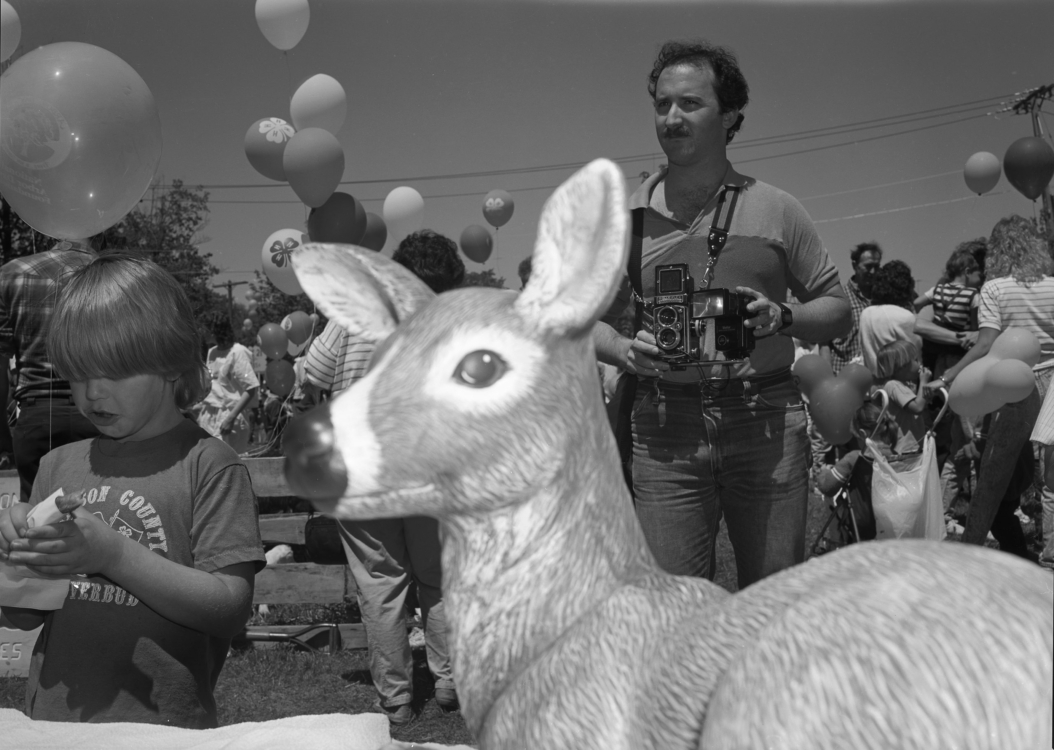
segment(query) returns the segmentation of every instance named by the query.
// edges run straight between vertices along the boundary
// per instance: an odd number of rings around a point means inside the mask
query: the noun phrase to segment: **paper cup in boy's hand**
[[[69,578],[52,578],[36,573],[23,565],[16,565],[6,561],[0,561],[0,607],[20,607],[41,610],[54,610],[62,607],[69,591]],[[32,528],[59,522],[70,517],[74,510],[84,504],[84,492],[71,493],[68,497],[60,489],[31,509],[27,517],[28,526]]]

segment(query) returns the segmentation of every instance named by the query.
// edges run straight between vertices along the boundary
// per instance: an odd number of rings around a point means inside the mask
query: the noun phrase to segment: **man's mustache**
[[[668,127],[664,127],[662,134],[662,138],[669,138],[682,137],[690,135],[689,131],[685,126],[672,128]]]

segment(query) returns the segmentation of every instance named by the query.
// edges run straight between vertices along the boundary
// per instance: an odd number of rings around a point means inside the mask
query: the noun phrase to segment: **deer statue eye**
[[[456,367],[453,377],[459,383],[475,388],[485,388],[490,386],[502,377],[507,369],[507,365],[501,357],[492,351],[480,350],[467,354]]]

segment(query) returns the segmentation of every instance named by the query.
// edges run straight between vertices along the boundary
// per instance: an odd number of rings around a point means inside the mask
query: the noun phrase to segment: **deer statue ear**
[[[352,335],[369,341],[378,342],[387,338],[399,324],[436,296],[425,284],[406,268],[372,250],[346,245],[308,243],[291,255],[292,267],[304,291],[318,306],[321,311]]]
[[[624,274],[628,248],[628,216],[622,172],[612,161],[600,159],[592,162],[571,177],[556,190],[546,203],[541,216],[529,282],[516,303],[516,308],[527,319],[558,334],[572,334],[587,331],[611,304]]]

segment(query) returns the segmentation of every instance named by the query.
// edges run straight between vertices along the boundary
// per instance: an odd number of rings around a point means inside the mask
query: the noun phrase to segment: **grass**
[[[376,695],[371,683],[366,650],[344,650],[333,654],[304,652],[287,645],[278,644],[268,647],[240,647],[233,650],[220,677],[216,692],[220,720],[223,725],[306,714],[375,712]],[[459,712],[444,712],[432,699],[433,681],[427,669],[423,648],[414,648],[414,710],[418,717],[407,727],[392,727],[392,739],[408,742],[430,742],[473,745],[475,741]],[[358,608],[352,600],[341,605],[325,606],[271,606],[268,615],[254,615],[251,624],[269,625],[326,622],[359,622]],[[733,592],[737,588],[734,556],[726,533],[722,530],[718,540],[716,583]],[[0,707],[21,709],[24,703],[25,678],[0,678]],[[808,550],[828,517],[827,503],[817,495],[811,494],[807,531]],[[1038,520],[1038,499],[1026,493],[1023,502],[1024,511]],[[1039,543],[1034,524],[1025,524],[1026,533],[1037,552]]]

